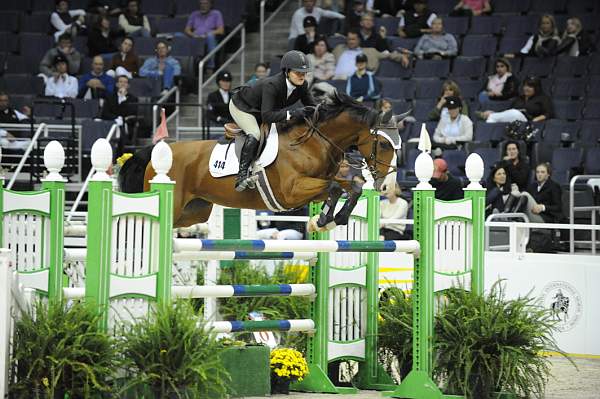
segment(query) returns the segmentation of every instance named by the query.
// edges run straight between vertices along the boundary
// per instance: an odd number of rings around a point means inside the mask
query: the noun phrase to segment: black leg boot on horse
[[[253,135],[247,135],[243,146],[241,152],[239,167],[239,171],[235,183],[235,190],[239,192],[243,191],[248,188],[252,189],[256,187],[249,171],[250,166],[255,159],[259,144],[259,142]]]

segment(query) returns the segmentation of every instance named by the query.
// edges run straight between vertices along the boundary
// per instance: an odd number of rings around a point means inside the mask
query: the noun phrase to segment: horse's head
[[[397,130],[389,129],[384,129],[376,124],[359,130],[357,145],[360,153],[365,158],[368,169],[374,181],[374,187],[377,191],[381,191],[384,180],[387,176],[395,172],[397,152],[400,148],[400,139]]]

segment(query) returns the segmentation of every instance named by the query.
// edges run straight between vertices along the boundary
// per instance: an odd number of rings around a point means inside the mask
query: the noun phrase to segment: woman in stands
[[[486,217],[491,214],[500,213],[507,213],[516,211],[519,206],[519,198],[521,195],[517,186],[511,180],[502,164],[496,164],[492,169],[486,183]]]
[[[508,59],[500,57],[496,61],[495,66],[496,74],[488,76],[488,79],[485,86],[479,96],[479,102],[482,104],[491,100],[498,101],[511,99],[518,96],[518,89],[519,83],[516,77],[512,73],[511,65]]]
[[[510,140],[505,143],[503,153],[503,159],[501,163],[502,166],[506,172],[510,181],[518,186],[519,191],[525,191],[528,185],[530,172],[530,167],[524,156],[521,155],[517,141]]]
[[[537,122],[552,118],[554,114],[553,105],[551,99],[543,92],[540,79],[535,77],[529,77],[523,82],[522,95],[514,100],[510,109],[501,112],[485,111],[477,114],[488,123],[505,122],[509,123],[517,120],[524,122],[528,121]]]
[[[580,19],[576,17],[572,17],[567,20],[566,27],[559,45],[556,50],[556,54],[560,55],[577,56],[585,56],[591,54],[595,49],[593,41],[590,37],[583,29],[582,24]]]
[[[430,120],[438,120],[442,117],[448,117],[448,111],[446,107],[446,98],[452,96],[460,98],[462,103],[461,114],[469,116],[469,109],[467,104],[462,97],[461,93],[460,88],[457,83],[451,80],[447,80],[443,83],[440,95],[437,100],[437,103],[434,109],[430,112],[428,116]]]
[[[536,223],[558,223],[562,217],[562,195],[560,185],[551,179],[552,169],[548,163],[539,163],[535,169],[536,181],[527,187],[527,191],[522,193],[528,200],[526,208],[524,211],[528,216],[530,221]]]
[[[130,37],[125,37],[122,41],[118,52],[112,58],[111,67],[115,72],[115,76],[127,75],[130,79],[138,75],[140,64],[140,60],[134,51],[134,40]]]
[[[98,55],[116,53],[118,50],[115,44],[118,35],[117,32],[112,29],[110,20],[105,16],[101,16],[96,26],[91,29],[88,35],[88,53],[90,57]]]
[[[335,58],[329,48],[326,38],[323,36],[318,36],[313,43],[313,48],[310,54],[308,54],[308,59],[313,69],[311,74],[312,80],[316,82],[320,81],[324,81],[332,79],[335,73]]]
[[[525,55],[541,57],[547,57],[555,54],[557,48],[561,41],[554,17],[548,14],[544,14],[540,18],[538,26],[538,31],[528,39],[525,45],[520,51],[520,55]]]
[[[257,81],[266,77],[267,77],[269,70],[269,65],[266,63],[256,63],[254,72],[246,83],[246,85],[252,85],[256,83]]]
[[[438,17],[433,20],[431,26],[431,32],[422,36],[415,47],[414,54],[420,59],[424,58],[431,59],[441,59],[456,56],[458,51],[456,40],[452,34],[446,33],[444,32],[442,19]]]
[[[445,106],[449,116],[441,118],[435,130],[433,140],[437,146],[443,149],[454,148],[462,142],[468,142],[472,141],[473,133],[473,124],[469,117],[461,114],[462,102],[459,97],[450,96],[446,98],[446,102]]]

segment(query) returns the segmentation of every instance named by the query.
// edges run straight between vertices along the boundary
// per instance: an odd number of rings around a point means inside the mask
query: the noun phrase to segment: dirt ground
[[[552,372],[554,377],[548,382],[545,399],[600,399],[600,359],[573,359],[579,369],[575,369],[567,360],[560,358],[552,358],[553,368]],[[312,394],[293,392],[289,396],[283,395],[276,395],[272,397],[280,398],[301,399],[370,399],[381,398],[380,392],[367,391],[363,391],[356,395],[341,395],[319,394]],[[246,399],[260,399],[256,397]]]

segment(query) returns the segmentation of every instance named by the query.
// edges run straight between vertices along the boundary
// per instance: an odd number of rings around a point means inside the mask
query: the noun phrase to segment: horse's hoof
[[[319,216],[317,223],[317,225],[320,229],[321,228],[332,222],[333,222],[333,217],[329,216],[325,214],[321,213]]]
[[[339,217],[338,219],[337,215],[335,218],[334,216],[334,223],[341,226],[347,225],[348,223],[349,218],[347,217]]]
[[[336,227],[336,226],[335,222],[331,221],[327,225],[323,226],[319,226],[317,222],[318,218],[318,216],[313,216],[313,217],[309,219],[307,226],[307,230],[309,233],[318,232],[325,232],[330,230]]]

